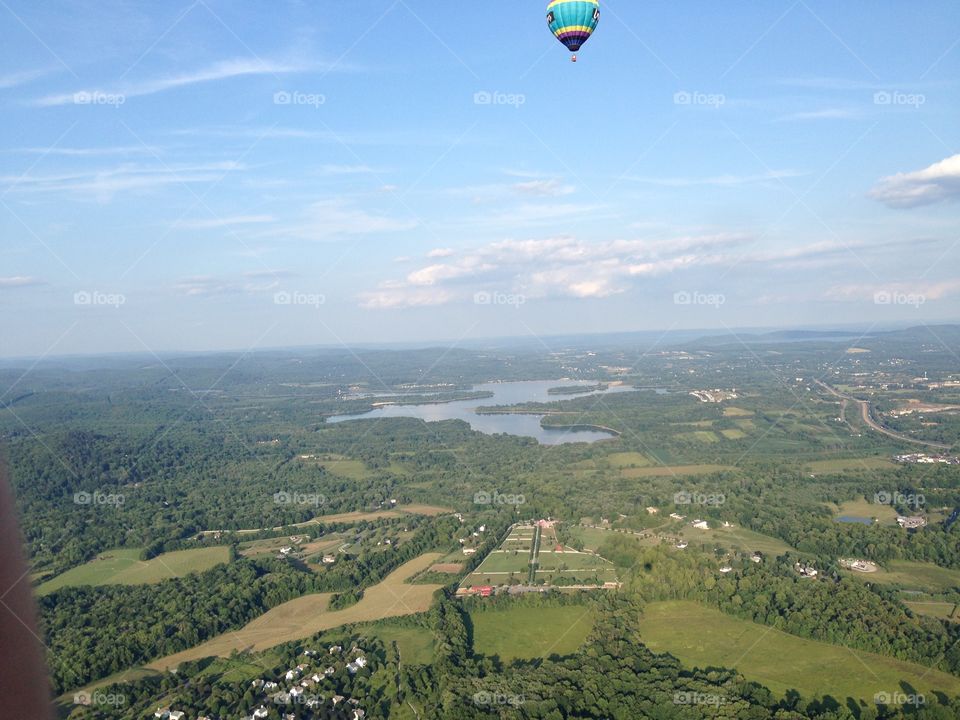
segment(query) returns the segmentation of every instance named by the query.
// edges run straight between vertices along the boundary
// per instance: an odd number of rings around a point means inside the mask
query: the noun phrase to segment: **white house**
[[[268,709],[261,705],[261,706],[253,711],[253,719],[258,720],[268,717],[269,712]]]
[[[705,530],[709,530],[709,525],[707,521],[702,520],[698,520],[692,523],[693,527],[698,529]]]

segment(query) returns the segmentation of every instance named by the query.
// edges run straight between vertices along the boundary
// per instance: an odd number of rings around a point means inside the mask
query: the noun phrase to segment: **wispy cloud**
[[[242,215],[200,220],[182,220],[176,223],[176,226],[188,229],[215,229],[243,225],[271,223],[275,221],[274,217],[270,215]]]
[[[960,154],[945,159],[919,171],[895,174],[881,179],[869,195],[892,208],[911,208],[960,199]]]
[[[188,297],[210,297],[228,295],[255,295],[273,290],[279,287],[282,280],[297,276],[291,271],[278,269],[248,272],[240,275],[222,276],[206,275],[192,276],[184,278],[175,284],[175,290]]]
[[[750,175],[736,175],[732,174],[708,177],[666,177],[662,178],[630,176],[623,178],[625,180],[668,187],[730,186],[737,186],[805,176],[807,173],[790,170],[773,170],[765,173]]]
[[[0,188],[5,186],[8,191],[22,193],[61,193],[68,192],[92,197],[102,202],[108,201],[120,192],[153,190],[165,186],[201,182],[213,182],[220,179],[225,173],[243,169],[243,164],[234,162],[217,162],[202,164],[145,165],[141,164],[126,164],[114,167],[46,175],[0,176]]]
[[[162,149],[154,146],[140,145],[128,146],[97,147],[85,148],[55,147],[31,147],[15,148],[5,151],[10,153],[52,156],[75,157],[96,157],[122,155],[158,155]]]
[[[47,284],[43,279],[31,276],[9,276],[7,277],[0,277],[0,289],[8,289],[28,287]]]
[[[30,83],[47,75],[51,74],[52,70],[48,69],[39,69],[35,70],[29,70],[21,71],[0,75],[0,89],[7,89],[16,87]]]
[[[269,236],[292,237],[317,241],[325,241],[345,237],[400,232],[415,229],[420,224],[416,218],[394,216],[358,207],[354,201],[346,198],[332,198],[312,203],[306,210],[304,217],[298,224],[276,228],[270,231]]]
[[[833,120],[855,119],[861,116],[859,112],[853,109],[847,108],[826,108],[817,110],[796,112],[782,116],[777,120],[785,122],[804,121]]]
[[[110,88],[79,88],[75,92],[51,95],[33,100],[30,104],[41,107],[47,107],[74,104],[78,95],[84,94],[91,96],[102,94],[129,98],[146,96],[201,83],[206,83],[246,76],[269,75],[278,75],[303,72],[316,68],[310,66],[274,61],[262,61],[242,58],[222,61],[202,69],[190,72],[142,81]]]

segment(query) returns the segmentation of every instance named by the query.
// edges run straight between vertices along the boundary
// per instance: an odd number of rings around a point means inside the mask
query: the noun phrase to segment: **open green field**
[[[877,692],[898,692],[903,681],[922,693],[941,691],[953,695],[960,693],[960,678],[921,666],[878,655],[796,637],[772,628],[729,616],[717,610],[689,601],[670,601],[648,604],[641,621],[642,641],[655,652],[670,652],[689,667],[733,666],[748,679],[761,683],[782,696],[788,689],[796,689],[808,698],[830,695],[842,703],[847,698],[861,699],[871,704]]]
[[[627,467],[649,467],[654,463],[644,454],[637,452],[620,452],[611,454],[606,458],[610,465],[616,468],[621,469]]]
[[[708,444],[713,444],[719,442],[719,438],[714,431],[699,430],[701,431],[697,431],[682,433],[678,433],[676,437],[696,442]]]
[[[720,431],[723,436],[727,439],[732,440],[738,440],[747,437],[747,435],[743,430],[739,429],[724,429]]]
[[[505,610],[476,611],[469,614],[473,627],[474,652],[490,656],[496,655],[504,662],[519,658],[528,659],[548,657],[553,654],[564,655],[572,653],[584,643],[594,624],[596,614],[590,609],[578,606],[559,607],[516,607]]]
[[[148,561],[139,561],[141,548],[125,548],[104,552],[95,559],[68,571],[41,585],[36,592],[41,595],[48,594],[63,587],[87,585],[123,585],[150,584],[196,572],[202,572],[229,560],[229,547],[220,546],[208,548],[201,548],[164,553]]]
[[[228,657],[232,651],[261,651],[288,641],[306,638],[318,632],[343,625],[423,612],[429,608],[435,592],[441,585],[410,584],[405,581],[431,566],[441,557],[441,553],[428,553],[409,561],[388,575],[382,582],[367,589],[359,602],[342,610],[328,610],[331,593],[320,593],[303,596],[277,606],[255,619],[239,630],[228,632],[190,649],[156,660],[147,666],[152,669],[163,670],[177,667],[182,662],[213,656]]]
[[[870,574],[855,573],[848,573],[870,582],[901,585],[909,589],[915,589],[934,593],[953,588],[960,588],[960,571],[943,568],[932,564],[907,561],[889,561],[887,565]]]
[[[835,516],[841,516],[871,518],[877,518],[882,525],[892,525],[896,524],[897,512],[892,506],[872,502],[863,497],[859,499],[848,501],[840,505],[834,512]]]
[[[400,627],[384,624],[375,624],[364,629],[365,634],[375,636],[388,645],[392,642],[396,642],[400,651],[401,661],[404,665],[413,664],[427,665],[434,660],[434,642],[433,635],[430,630],[420,627]]]
[[[733,471],[737,469],[729,466],[711,464],[701,464],[697,465],[658,466],[646,468],[626,468],[621,471],[622,478],[630,479],[661,476],[679,476],[704,475],[724,471]]]
[[[702,543],[710,546],[719,545],[742,552],[760,552],[766,555],[777,556],[793,550],[788,544],[778,538],[759,533],[737,526],[729,528],[719,527],[712,527],[708,530],[700,530],[686,524],[679,534],[687,540],[694,547]]]
[[[611,535],[611,531],[588,527],[580,526],[571,529],[571,535],[581,541],[586,549],[596,551]]]
[[[864,458],[840,459],[813,461],[807,464],[807,469],[813,473],[840,472],[847,470],[866,470],[889,469],[895,466],[888,458],[882,457],[866,457]]]
[[[732,406],[728,406],[723,409],[723,415],[726,417],[748,417],[754,415],[754,411],[747,410]]]
[[[355,480],[363,480],[369,476],[369,472],[362,461],[349,459],[338,459],[321,462],[320,466],[332,474],[348,479]]]
[[[950,602],[926,601],[908,601],[904,603],[914,612],[921,615],[926,615],[956,622],[960,622],[960,605]]]
[[[564,567],[575,570],[579,570],[612,567],[610,563],[599,557],[588,553],[567,552],[563,553],[540,551],[538,559],[538,570],[553,570]]]
[[[524,572],[528,566],[530,559],[528,553],[518,552],[515,554],[511,551],[492,551],[475,570],[475,573],[480,574],[492,572]]]

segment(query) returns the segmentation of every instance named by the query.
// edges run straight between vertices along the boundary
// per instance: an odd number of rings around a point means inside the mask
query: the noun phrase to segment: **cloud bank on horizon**
[[[5,73],[0,75],[0,305],[1,355],[299,345],[686,327],[960,320],[960,289],[956,281],[960,219],[960,50],[950,29],[960,25],[960,6],[936,0],[922,16],[894,6],[876,9],[868,29],[856,9],[818,0],[785,8],[636,7],[608,0],[607,20],[573,66],[535,14],[510,23],[494,46],[463,35],[459,8],[442,6],[425,13],[386,0],[346,7],[334,17],[292,0],[265,7],[239,7],[224,0],[174,7],[117,4],[90,14],[81,4],[14,1],[2,7]]]

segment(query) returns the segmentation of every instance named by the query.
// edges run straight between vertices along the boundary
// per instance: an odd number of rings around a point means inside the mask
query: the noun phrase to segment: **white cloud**
[[[7,277],[0,277],[0,289],[17,288],[42,285],[46,282],[33,276],[9,276]]]
[[[448,303],[453,299],[453,295],[447,290],[430,288],[388,288],[360,294],[360,306],[366,309],[389,309],[436,306]]]
[[[729,250],[747,241],[743,235],[722,234],[673,238],[669,240],[622,240],[590,244],[570,237],[498,241],[473,249],[448,253],[407,274],[405,278],[383,283],[375,291],[361,294],[361,305],[370,308],[397,308],[466,300],[479,290],[498,290],[522,293],[531,298],[546,297],[603,298],[623,292],[642,278],[663,275],[686,268],[712,266],[731,259],[723,250]]]
[[[241,216],[234,216],[204,220],[184,220],[177,222],[176,226],[190,229],[214,229],[239,225],[271,223],[276,219],[269,215],[243,215]]]
[[[827,108],[821,110],[797,112],[780,117],[778,120],[783,121],[802,121],[819,120],[842,119],[853,119],[859,117],[860,114],[855,110],[843,108]]]
[[[428,258],[443,258],[448,257],[454,254],[454,250],[450,248],[437,248],[428,252],[427,255]]]
[[[800,177],[807,174],[790,170],[772,170],[761,174],[751,175],[734,175],[730,174],[717,176],[697,178],[691,177],[672,177],[663,178],[628,176],[623,179],[643,183],[671,187],[725,186],[737,186],[791,178]]]
[[[107,201],[120,192],[157,189],[162,186],[201,182],[213,182],[219,180],[227,173],[245,168],[242,164],[234,162],[217,162],[192,165],[183,164],[161,165],[125,164],[114,167],[46,175],[0,176],[0,186],[6,185],[6,192],[44,192],[59,193],[69,192],[93,196],[101,201]]]
[[[108,89],[98,88],[82,88],[73,92],[48,96],[34,100],[31,104],[42,107],[60,106],[74,104],[77,94],[85,93],[91,96],[98,94],[121,96],[128,98],[146,96],[196,84],[211,82],[245,76],[268,75],[276,75],[303,72],[312,68],[308,66],[272,61],[263,61],[242,58],[222,61],[203,69],[177,75],[154,79]]]
[[[828,299],[838,301],[859,302],[875,302],[878,294],[885,293],[897,293],[910,296],[919,296],[927,300],[937,300],[956,295],[960,292],[960,280],[941,281],[920,280],[913,282],[898,281],[891,283],[859,284],[849,284],[830,287],[823,294]]]
[[[416,219],[394,217],[359,208],[346,199],[337,198],[315,202],[307,208],[305,220],[296,226],[278,229],[273,235],[289,235],[309,240],[326,240],[338,237],[400,232],[414,229],[420,224]]]
[[[0,75],[0,89],[7,89],[17,87],[31,82],[53,72],[48,69],[40,69],[38,70],[29,70],[16,72]]]
[[[512,186],[516,191],[524,195],[528,195],[540,197],[554,197],[571,194],[575,190],[573,186],[563,184],[559,181],[555,179],[539,179],[517,183]]]
[[[897,174],[881,179],[870,193],[872,197],[892,208],[911,208],[960,199],[960,153],[918,171]]]

